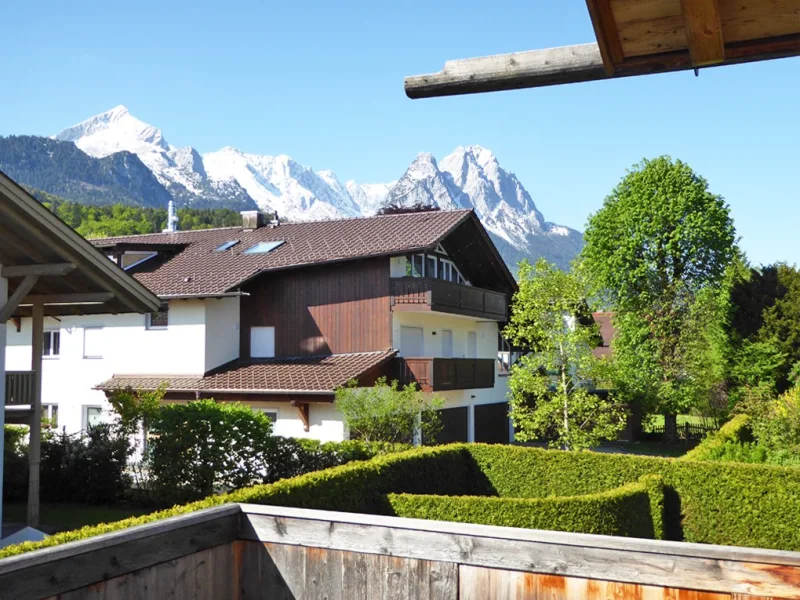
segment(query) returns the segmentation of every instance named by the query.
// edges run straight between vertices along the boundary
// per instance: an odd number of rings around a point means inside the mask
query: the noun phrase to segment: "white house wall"
[[[239,357],[240,343],[240,303],[239,298],[222,298],[218,299],[207,300],[205,304],[206,341],[205,346],[205,372]]]
[[[56,329],[60,330],[60,354],[58,358],[43,357],[42,404],[59,404],[58,427],[65,427],[68,432],[77,432],[85,427],[84,406],[109,407],[104,393],[91,388],[115,374],[203,375],[210,361],[228,362],[236,322],[222,323],[223,318],[232,318],[239,313],[227,305],[212,308],[210,314],[218,321],[211,329],[216,338],[207,335],[206,322],[207,316],[206,303],[220,302],[213,300],[178,300],[169,302],[169,326],[165,329],[145,329],[145,315],[130,314],[114,315],[65,316],[60,319],[45,318],[45,330]],[[8,346],[5,364],[8,370],[29,370],[31,357],[31,319],[23,319],[19,333],[14,326],[8,328]],[[102,358],[84,358],[84,331],[90,327],[102,327]]]
[[[341,413],[337,410],[333,404],[322,403],[316,404],[310,404],[309,411],[310,430],[306,432],[302,421],[296,408],[285,402],[268,402],[256,401],[249,404],[252,408],[269,412],[277,413],[277,421],[273,423],[273,433],[280,436],[317,439],[323,442],[332,441],[342,441],[346,437]]]
[[[478,321],[473,318],[454,316],[436,312],[411,312],[400,311],[393,312],[392,327],[392,333],[393,347],[398,348],[400,357],[404,355],[403,350],[400,346],[401,332],[401,326],[422,328],[424,332],[424,357],[443,357],[442,348],[442,330],[451,330],[453,337],[453,358],[460,358],[467,357],[467,340],[469,332],[475,332],[477,336],[477,358],[497,358],[498,334],[498,328],[495,322]]]

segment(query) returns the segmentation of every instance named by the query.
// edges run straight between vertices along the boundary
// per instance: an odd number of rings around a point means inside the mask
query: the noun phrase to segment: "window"
[[[103,327],[88,327],[84,329],[84,348],[83,357],[86,359],[94,359],[103,357]]]
[[[424,333],[423,328],[403,326],[400,327],[400,352],[401,356],[410,357],[420,357],[424,356]]]
[[[412,277],[424,277],[424,255],[420,254],[412,256]]]
[[[244,254],[261,254],[268,253],[285,243],[283,240],[277,240],[275,241],[266,241],[260,242],[249,248],[242,253]]]
[[[447,329],[442,329],[442,358],[452,358],[453,354],[453,344],[452,331]]]
[[[83,421],[83,429],[95,426],[102,423],[102,407],[98,406],[84,406]]]
[[[251,327],[250,336],[250,354],[251,358],[271,358],[275,356],[275,327]]]
[[[278,419],[278,411],[273,409],[258,409],[262,412],[269,418],[270,422],[274,425]]]
[[[240,240],[231,240],[225,242],[219,246],[215,249],[215,252],[222,252],[231,248],[240,243]]]
[[[426,258],[426,264],[425,277],[432,278],[436,278],[437,268],[437,260],[435,256],[428,255]]]
[[[147,314],[146,319],[146,327],[148,330],[159,329],[167,329],[169,318],[168,305],[164,304],[157,312]]]
[[[60,354],[60,331],[45,331],[44,334],[42,356],[44,357],[57,358]]]
[[[42,425],[54,429],[58,427],[58,404],[42,404]]]
[[[477,358],[477,336],[476,332],[469,331],[467,339],[467,358]]]

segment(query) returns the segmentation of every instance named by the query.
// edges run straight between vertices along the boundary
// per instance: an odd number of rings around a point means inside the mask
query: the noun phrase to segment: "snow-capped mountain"
[[[536,258],[541,255],[565,267],[582,245],[582,235],[577,231],[547,222],[522,184],[513,173],[504,170],[492,152],[480,146],[459,147],[438,162],[430,153],[420,153],[398,180],[390,183],[360,184],[354,181],[341,182],[331,170],[316,171],[284,155],[272,156],[248,154],[231,147],[201,155],[192,147],[177,148],[169,144],[159,129],[137,119],[122,105],[58,133],[53,139],[72,142],[90,156],[100,158],[124,151],[135,154],[179,204],[200,207],[257,208],[277,212],[283,219],[300,220],[369,216],[390,205],[406,207],[422,204],[443,209],[472,208],[482,221],[509,264],[514,265],[521,257]]]

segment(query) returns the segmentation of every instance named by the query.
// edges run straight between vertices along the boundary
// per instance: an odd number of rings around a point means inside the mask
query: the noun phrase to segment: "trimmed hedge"
[[[743,414],[735,417],[729,421],[713,434],[707,437],[695,448],[680,458],[683,460],[713,460],[724,445],[730,443],[742,444],[746,442],[751,442],[753,439],[749,424],[750,420],[747,415]]]
[[[391,494],[436,494],[446,496],[498,496],[502,504],[488,504],[498,499],[480,498],[468,500],[477,506],[469,509],[480,514],[482,507],[504,506],[503,499],[538,498],[564,502],[572,510],[582,506],[601,518],[591,503],[607,492],[612,499],[624,487],[638,482],[646,486],[648,503],[627,514],[631,520],[650,514],[653,536],[695,542],[794,550],[800,550],[800,468],[684,460],[587,452],[568,452],[524,447],[475,444],[458,444],[416,449],[319,471],[206,499],[150,515],[59,534],[37,543],[28,543],[1,549],[0,558],[120,529],[229,502],[237,502],[394,515]],[[602,526],[580,521],[583,531]],[[592,498],[547,498],[551,496],[587,496]],[[630,530],[641,531],[641,525],[630,525]],[[497,519],[495,524],[517,524]],[[505,512],[509,519],[515,519],[512,511]]]
[[[663,507],[663,484],[659,476],[646,476],[639,481],[609,491],[579,496],[539,498],[508,498],[498,497],[389,494],[388,501],[397,516],[415,518],[583,533],[661,539],[663,532],[661,511]]]

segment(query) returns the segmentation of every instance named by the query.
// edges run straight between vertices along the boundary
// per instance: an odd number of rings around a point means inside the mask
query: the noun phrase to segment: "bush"
[[[508,498],[498,497],[389,494],[388,500],[396,516],[560,531],[657,539],[662,538],[661,516],[664,492],[660,477],[648,476],[639,481],[609,491],[579,496],[536,498]]]
[[[3,492],[2,499],[6,502],[17,502],[24,501],[27,497],[29,469],[28,465],[27,444],[28,427],[17,425],[4,425],[4,434],[3,475]]]
[[[262,482],[268,476],[269,466],[264,450],[273,443],[271,422],[265,414],[238,403],[217,403],[213,400],[201,400],[184,404],[163,405],[153,416],[149,425],[151,435],[148,462],[157,495],[164,500],[184,501],[208,496],[220,490],[236,489]]]
[[[100,424],[89,428],[85,435],[45,434],[42,439],[40,469],[41,499],[50,502],[66,502],[96,504],[110,504],[120,501],[130,484],[130,476],[126,473],[127,462],[132,450],[128,437],[108,425]]]
[[[165,405],[150,416],[151,442],[146,462],[152,476],[156,501],[177,502],[196,499],[213,494],[298,476],[306,473],[409,448],[408,445],[377,442],[350,441],[321,443],[316,440],[271,436],[271,424],[266,415],[245,405],[217,403],[211,399],[180,405]]]

